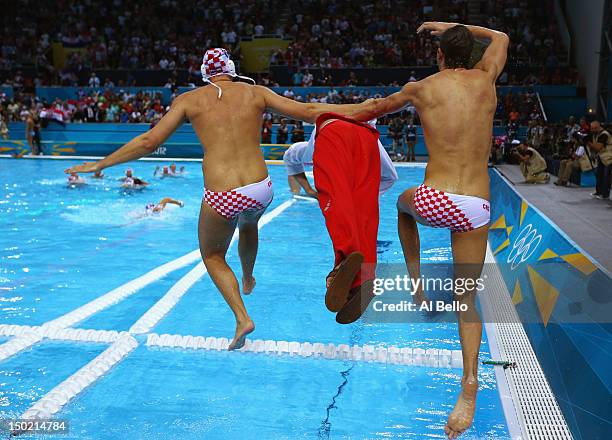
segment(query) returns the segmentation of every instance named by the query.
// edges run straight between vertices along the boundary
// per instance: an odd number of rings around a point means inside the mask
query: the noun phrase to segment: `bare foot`
[[[256,282],[255,278],[252,276],[248,279],[243,276],[242,281],[243,289],[242,287],[243,294],[247,295],[251,294],[254,288],[255,288]]]
[[[236,332],[234,338],[227,348],[231,351],[239,349],[244,346],[247,335],[254,331],[255,326],[252,320],[249,319],[243,323],[237,322]]]
[[[468,379],[463,382],[461,392],[454,408],[450,415],[449,415],[447,423],[444,429],[448,439],[455,439],[471,426],[474,417],[476,397],[478,388],[478,383],[476,379]]]

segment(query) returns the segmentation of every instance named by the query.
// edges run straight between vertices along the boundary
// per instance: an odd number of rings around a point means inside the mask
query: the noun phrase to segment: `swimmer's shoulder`
[[[173,105],[179,105],[184,108],[188,118],[190,119],[208,110],[213,99],[217,97],[216,92],[211,90],[212,86],[208,85],[205,85],[189,91],[182,93],[176,97],[172,104]]]
[[[413,95],[415,99],[413,104],[419,107],[419,105],[425,105],[431,98],[431,92],[433,89],[440,81],[439,75],[441,72],[437,73],[429,76],[418,81],[412,82],[405,84],[404,88],[410,88],[411,95]]]

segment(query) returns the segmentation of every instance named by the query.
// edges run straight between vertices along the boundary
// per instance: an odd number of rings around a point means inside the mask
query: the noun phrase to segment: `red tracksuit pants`
[[[379,220],[379,206],[378,202],[381,170],[377,131],[363,124],[344,119],[328,123],[317,135],[313,158],[313,174],[319,202],[333,246],[336,266],[351,252],[358,251],[364,255],[364,265],[351,287],[356,287],[366,280],[374,278],[377,256],[376,244]],[[320,119],[316,122],[318,126],[324,120]]]

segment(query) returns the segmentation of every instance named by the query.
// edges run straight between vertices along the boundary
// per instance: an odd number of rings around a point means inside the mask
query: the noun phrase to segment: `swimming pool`
[[[178,178],[156,179],[152,172],[159,163],[142,161],[131,164],[135,175],[153,183],[137,193],[121,191],[117,180],[127,167],[105,170],[106,178],[79,188],[68,188],[62,171],[71,163],[65,160],[0,160],[0,224],[2,229],[0,265],[0,324],[35,327],[52,321],[56,328],[67,327],[124,332],[137,343],[111,369],[65,404],[53,417],[70,421],[70,434],[60,438],[97,439],[136,438],[163,439],[406,438],[444,438],[443,427],[454,404],[461,371],[453,368],[391,364],[315,356],[310,357],[247,352],[243,353],[153,346],[149,333],[224,338],[233,335],[233,316],[199,263],[196,230],[202,183],[199,163],[185,162],[186,174]],[[314,344],[458,350],[457,325],[444,323],[338,325],[323,304],[323,282],[332,262],[331,247],[317,203],[291,199],[282,166],[269,166],[276,196],[260,233],[260,251],[255,270],[257,288],[244,302],[257,327],[251,338],[269,341],[280,347],[283,340]],[[0,419],[17,418],[53,389],[107,349],[110,343],[67,341],[45,338],[0,362]],[[379,238],[379,262],[401,263],[403,259],[396,231],[395,199],[403,189],[423,179],[423,167],[398,168],[400,180],[382,199]],[[464,438],[509,438],[493,370],[482,367],[480,373],[480,389],[474,426]],[[450,260],[448,231],[422,229],[423,261]],[[184,200],[185,207],[166,210],[162,215],[139,218],[146,204],[167,196]],[[72,311],[110,292],[119,301],[107,307],[90,308],[79,314]],[[235,244],[230,248],[228,261],[240,276]],[[488,357],[488,345],[484,339],[480,356]],[[0,342],[11,341],[22,337],[9,335]]]

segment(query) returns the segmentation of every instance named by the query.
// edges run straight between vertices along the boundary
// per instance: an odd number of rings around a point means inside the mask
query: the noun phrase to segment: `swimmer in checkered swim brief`
[[[418,32],[431,31],[432,35],[441,37],[437,57],[440,71],[420,81],[408,83],[398,92],[385,98],[372,100],[367,110],[353,117],[363,121],[399,111],[411,102],[415,106],[421,121],[429,158],[423,184],[406,190],[398,199],[398,230],[408,270],[413,280],[420,277],[420,242],[417,223],[450,229],[455,279],[476,281],[480,277],[486,252],[489,218],[489,190],[488,161],[496,102],[495,82],[505,65],[509,40],[503,33],[476,26],[464,26],[453,23],[427,22],[419,27]],[[458,399],[444,429],[449,439],[455,439],[471,426],[475,411],[475,403],[478,386],[477,378],[478,356],[482,332],[482,325],[475,304],[475,288],[453,298],[468,310],[458,312],[460,338],[463,355],[463,375]],[[479,63],[472,67],[470,59],[475,38],[491,40]],[[421,290],[414,296],[417,303],[426,300]]]
[[[273,197],[272,180],[267,176],[264,180],[227,191],[213,191],[205,189],[203,200],[220,215],[231,221],[235,219],[243,213],[250,212],[258,212],[266,209],[272,201]]]
[[[453,232],[467,232],[488,225],[490,218],[490,206],[489,201],[479,197],[455,194],[435,189],[424,184],[420,184],[416,189],[412,202],[414,213],[419,216],[422,224],[438,228],[446,228]]]
[[[237,75],[227,50],[220,48],[206,50],[201,67],[202,79],[206,85],[180,95],[174,99],[170,109],[156,125],[99,162],[90,162],[71,168],[65,171],[95,172],[117,164],[137,159],[151,153],[188,119],[206,151],[202,163],[205,190],[200,210],[198,233],[202,258],[210,276],[234,314],[236,321],[235,334],[228,348],[232,350],[243,347],[247,336],[256,328],[245,307],[236,276],[227,263],[225,257],[235,229],[239,229],[238,251],[242,268],[242,294],[250,294],[255,286],[253,271],[258,248],[258,221],[272,200],[272,185],[260,146],[260,129],[264,112],[271,111],[296,119],[312,123],[323,112],[334,112],[349,116],[363,107],[359,104],[333,105],[314,103],[301,103],[280,96],[265,87],[255,85],[252,79]]]

